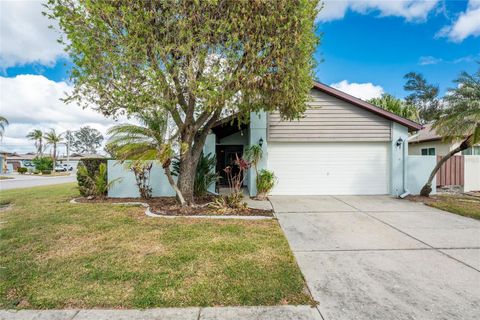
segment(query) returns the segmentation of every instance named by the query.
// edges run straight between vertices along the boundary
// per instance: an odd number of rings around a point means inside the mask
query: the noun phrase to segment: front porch
[[[258,166],[259,169],[266,168],[267,162],[267,141],[266,130],[267,124],[266,117],[266,113],[251,113],[248,123],[240,123],[236,115],[231,116],[221,120],[212,128],[212,131],[207,138],[204,149],[204,154],[215,154],[217,160],[216,171],[221,176],[220,180],[209,188],[209,192],[221,193],[226,191],[224,190],[228,183],[223,169],[230,165],[235,170],[234,162],[237,156],[242,157],[247,148],[252,145],[261,145],[263,152],[263,156]],[[246,199],[256,195],[256,187],[255,182],[256,180],[255,171],[252,167],[248,172],[244,182],[245,191],[248,196]]]

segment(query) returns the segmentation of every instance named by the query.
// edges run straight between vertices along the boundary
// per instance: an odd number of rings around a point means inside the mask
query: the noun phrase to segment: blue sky
[[[479,68],[475,61],[480,61],[480,0],[451,1],[431,0],[424,1],[404,0],[326,0],[324,7],[317,19],[319,32],[323,35],[314,57],[320,62],[315,71],[316,79],[364,99],[378,96],[385,92],[401,97],[405,96],[403,75],[410,71],[420,72],[431,82],[439,85],[443,94],[447,88],[453,86],[452,80],[463,70],[471,72]],[[34,151],[33,144],[24,138],[27,132],[34,128],[54,128],[61,132],[67,129],[77,129],[83,125],[89,125],[105,132],[114,122],[90,110],[82,110],[75,106],[66,106],[59,100],[65,91],[72,90],[68,80],[68,71],[71,64],[55,40],[58,34],[47,28],[50,23],[40,14],[41,8],[39,1],[1,1],[0,6],[0,34],[2,39],[0,49],[0,114],[7,117],[11,124],[7,129],[0,149],[19,152]]]

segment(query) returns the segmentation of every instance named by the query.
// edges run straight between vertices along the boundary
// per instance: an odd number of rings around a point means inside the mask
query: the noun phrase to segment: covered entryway
[[[390,167],[390,144],[385,142],[351,142],[337,143],[315,142],[270,142],[268,146],[268,168],[273,171],[278,178],[278,182],[271,194],[276,195],[380,195],[389,193]]]

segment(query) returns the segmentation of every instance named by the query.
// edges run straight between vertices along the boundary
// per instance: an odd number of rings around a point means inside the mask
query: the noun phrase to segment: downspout
[[[403,149],[403,154],[402,158],[403,164],[403,187],[404,193],[403,193],[399,196],[402,200],[410,194],[410,192],[407,188],[407,166],[408,156],[406,151],[407,149],[405,146],[406,143],[408,143],[408,139],[405,139],[402,144],[401,146]]]

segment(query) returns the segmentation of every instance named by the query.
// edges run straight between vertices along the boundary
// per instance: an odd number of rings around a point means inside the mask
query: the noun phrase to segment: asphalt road
[[[0,191],[5,190],[23,188],[33,187],[38,186],[42,186],[74,182],[76,181],[76,176],[72,174],[68,176],[56,176],[52,177],[34,176],[27,176],[15,175],[14,179],[0,180]]]

